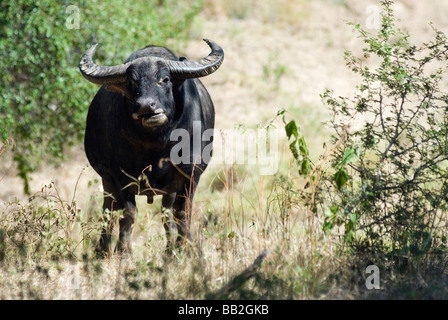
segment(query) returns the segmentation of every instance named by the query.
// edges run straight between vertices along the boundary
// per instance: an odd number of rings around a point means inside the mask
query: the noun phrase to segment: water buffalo
[[[190,61],[183,57],[179,58],[171,51],[164,47],[148,46],[131,54],[124,63],[116,66],[98,66],[91,60],[97,45],[93,46],[84,53],[79,65],[82,75],[90,82],[102,85],[92,102],[88,111],[85,135],[85,151],[90,163],[97,173],[101,176],[104,190],[104,199],[103,210],[123,210],[123,214],[119,221],[119,237],[116,249],[120,253],[131,253],[131,239],[132,231],[137,215],[135,195],[147,195],[148,203],[152,203],[154,195],[162,195],[162,216],[167,238],[167,249],[172,250],[178,247],[188,239],[192,199],[201,175],[207,167],[207,162],[200,156],[206,147],[210,148],[212,137],[207,141],[201,140],[199,148],[180,149],[184,160],[180,163],[173,162],[171,156],[175,146],[180,143],[171,137],[176,130],[189,133],[189,141],[182,141],[184,146],[193,146],[194,126],[200,128],[200,134],[213,128],[215,115],[213,103],[205,87],[198,78],[209,75],[217,70],[223,62],[224,54],[223,49],[212,41],[204,39],[211,49],[211,53],[206,57],[198,61]],[[97,251],[110,256],[112,225],[102,231]]]

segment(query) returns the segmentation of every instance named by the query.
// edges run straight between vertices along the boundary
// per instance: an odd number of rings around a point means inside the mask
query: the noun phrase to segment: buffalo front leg
[[[191,209],[191,203],[193,196],[178,196],[175,201],[173,206],[174,208],[174,218],[177,227],[176,248],[179,248],[187,242],[190,238],[190,231]]]
[[[96,252],[98,256],[103,257],[107,256],[110,257],[112,252],[111,251],[112,233],[114,225],[114,219],[112,215],[113,211],[122,209],[122,205],[119,200],[118,195],[115,190],[112,184],[107,181],[103,179],[104,196],[103,207],[103,215],[108,215],[105,220],[106,220],[102,229],[100,238],[98,246],[96,248]]]
[[[137,216],[137,210],[135,202],[135,199],[125,201],[124,206],[123,217],[119,221],[120,228],[119,233],[119,237],[117,245],[117,252],[124,254],[132,254],[131,238],[132,236],[133,227],[135,223]]]
[[[162,220],[166,235],[167,242],[166,249],[166,253],[170,253],[174,251],[174,245],[173,240],[177,235],[177,226],[175,221],[173,212],[174,208],[173,207],[176,197],[176,193],[170,193],[172,194],[167,194],[163,196],[162,201]]]

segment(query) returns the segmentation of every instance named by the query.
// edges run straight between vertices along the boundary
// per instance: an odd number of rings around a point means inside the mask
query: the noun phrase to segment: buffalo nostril
[[[156,107],[156,102],[152,99],[141,99],[143,100],[136,101],[136,105],[138,109],[150,109],[151,111],[155,111]]]
[[[154,103],[153,103],[149,105],[149,109],[150,108],[152,112],[155,112],[156,108],[156,104]]]

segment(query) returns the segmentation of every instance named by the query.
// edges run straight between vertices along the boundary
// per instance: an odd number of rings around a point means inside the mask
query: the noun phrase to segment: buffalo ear
[[[106,90],[112,92],[116,92],[121,94],[125,97],[129,97],[130,95],[126,87],[126,84],[124,83],[120,83],[122,84],[111,84],[106,86]]]
[[[179,91],[186,79],[173,79],[173,91]],[[177,59],[180,61],[188,61],[188,59],[186,57],[182,56]]]
[[[183,84],[184,84],[185,80],[186,79],[174,79],[173,82],[173,92],[175,92],[179,91]]]
[[[186,79],[174,79],[173,82],[173,89],[174,91],[178,91],[182,86]],[[181,61],[187,61],[189,60],[185,57],[181,56],[178,60]]]

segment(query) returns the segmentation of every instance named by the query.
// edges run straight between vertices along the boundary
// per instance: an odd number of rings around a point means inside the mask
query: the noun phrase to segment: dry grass
[[[200,190],[210,198],[206,201],[199,197],[194,212],[192,229],[193,239],[177,257],[168,257],[164,254],[165,240],[157,205],[149,206],[140,205],[140,213],[134,236],[134,259],[121,259],[117,256],[104,260],[97,260],[92,255],[92,248],[101,226],[96,219],[98,202],[95,194],[87,208],[94,208],[91,212],[79,210],[75,202],[67,202],[59,197],[57,187],[52,184],[33,196],[33,200],[25,204],[18,202],[8,204],[2,211],[1,218],[2,245],[0,275],[1,299],[195,299],[210,298],[235,276],[248,267],[265,248],[268,252],[260,270],[250,280],[227,293],[223,298],[280,299],[316,298],[328,289],[327,278],[335,261],[335,249],[330,239],[321,232],[321,221],[311,213],[292,207],[292,203],[277,200],[281,193],[271,190],[271,178],[261,177],[245,177],[244,182],[236,178],[231,184],[227,179],[219,192]],[[253,187],[259,194],[259,199],[245,198],[245,183],[250,179],[255,179]],[[224,176],[224,180],[237,173],[230,169]]]

